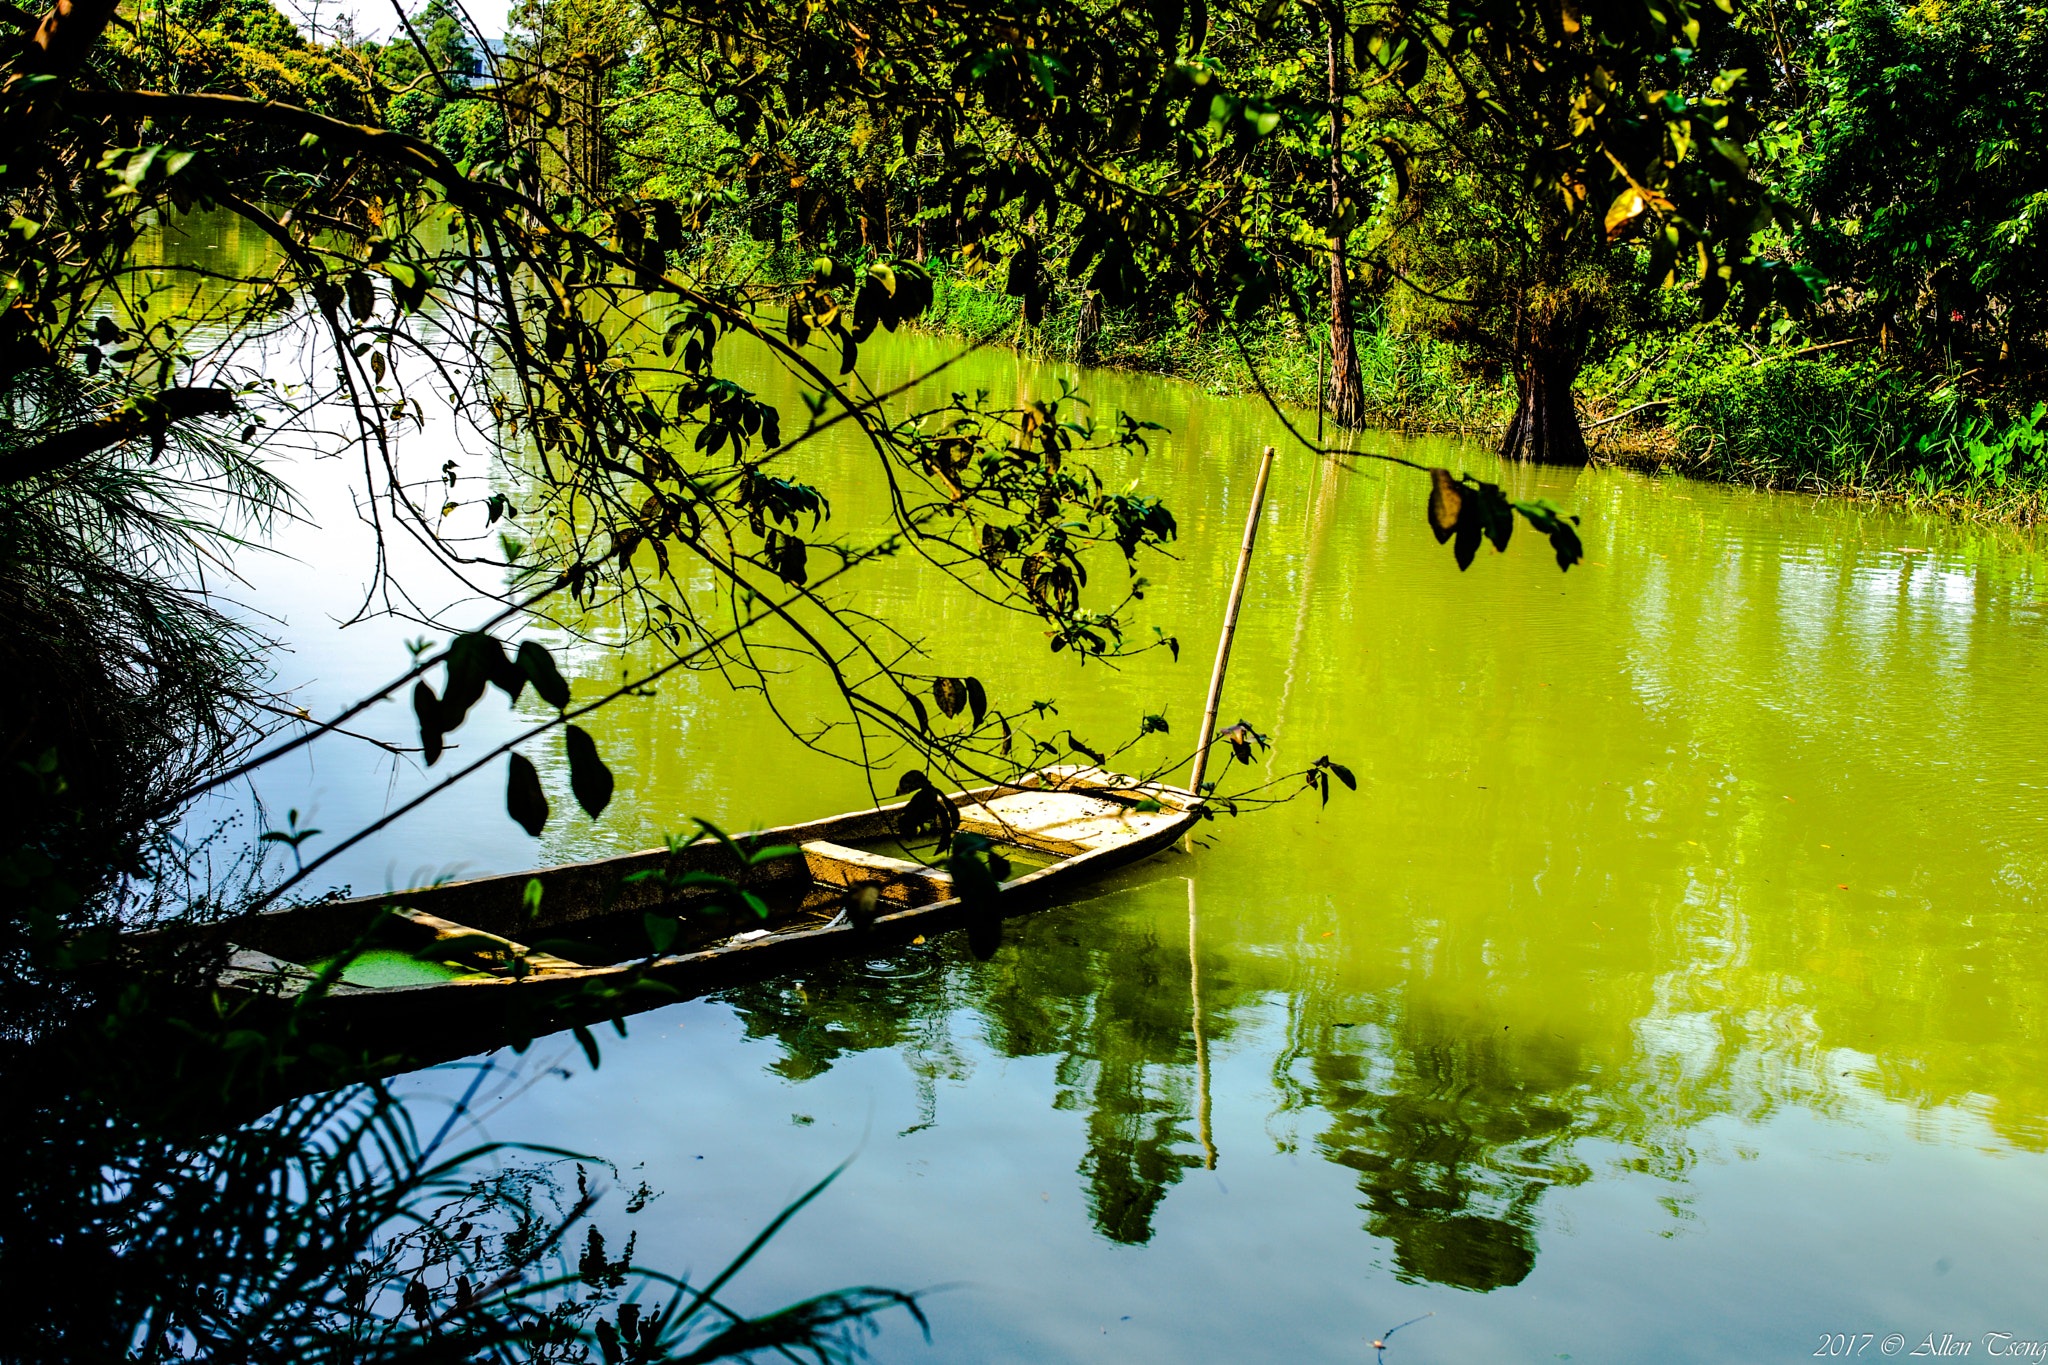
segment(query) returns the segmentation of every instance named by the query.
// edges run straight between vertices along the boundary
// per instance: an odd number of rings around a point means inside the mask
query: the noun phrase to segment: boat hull
[[[415,1063],[466,1054],[796,971],[836,957],[873,954],[962,927],[981,956],[1000,941],[1002,920],[1046,908],[1103,874],[1173,847],[1203,815],[1199,800],[1185,792],[1088,768],[1057,766],[1012,783],[950,794],[961,829],[1051,862],[1004,881],[995,895],[957,896],[944,868],[859,848],[895,833],[905,802],[748,834],[738,848],[789,850],[753,863],[715,840],[548,869],[276,911],[217,926],[215,990],[311,1005],[320,1031]],[[310,964],[395,935],[424,960],[444,944],[467,953],[484,968],[461,977],[407,985],[366,986],[321,979]],[[552,941],[591,927],[640,922],[650,913],[669,916],[687,938],[665,951],[598,963],[570,960]],[[792,909],[766,923],[732,907],[734,887],[780,897]],[[873,917],[832,914],[867,889]],[[715,892],[692,889],[706,875],[728,883]]]

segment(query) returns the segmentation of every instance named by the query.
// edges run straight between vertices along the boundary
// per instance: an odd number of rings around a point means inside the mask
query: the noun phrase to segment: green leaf
[[[565,708],[570,702],[570,688],[558,670],[552,656],[544,647],[533,641],[521,643],[517,653],[517,663],[543,700],[558,709]]]
[[[572,1031],[576,1040],[582,1048],[587,1059],[593,1070],[598,1069],[600,1065],[600,1055],[598,1045],[593,1035],[586,1026],[579,1024],[573,1027]]]
[[[510,756],[506,801],[507,811],[531,836],[538,837],[546,824],[549,808],[534,765],[522,755],[515,753]]]
[[[746,859],[745,852],[732,837],[716,824],[701,817],[696,817],[695,822],[699,830],[699,837],[708,836],[717,841],[733,858],[737,862],[744,866]]]
[[[1568,571],[1571,566],[1583,560],[1583,545],[1575,530],[1560,519],[1551,532],[1550,539],[1556,559],[1561,571]]]
[[[571,789],[580,805],[593,820],[600,816],[612,797],[615,785],[613,774],[601,759],[594,742],[587,732],[574,724],[566,727],[566,746],[570,767]]]
[[[979,728],[987,711],[987,697],[983,684],[976,678],[971,676],[964,679],[973,727]]]
[[[657,955],[665,954],[680,935],[681,926],[678,920],[670,916],[647,914],[642,918],[652,952]]]
[[[1548,536],[1561,571],[1568,571],[1571,566],[1583,560],[1583,546],[1575,528],[1579,518],[1564,514],[1546,499],[1539,499],[1532,502],[1517,502],[1512,505],[1535,530]]]

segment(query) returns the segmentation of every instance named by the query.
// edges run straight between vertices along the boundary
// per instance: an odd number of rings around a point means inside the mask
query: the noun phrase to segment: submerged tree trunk
[[[1330,102],[1329,223],[1327,242],[1329,258],[1329,342],[1332,367],[1328,396],[1329,419],[1340,427],[1356,429],[1364,426],[1366,409],[1362,375],[1351,320],[1345,225],[1346,199],[1343,182],[1344,101],[1347,74],[1343,47],[1345,24],[1332,21],[1328,46],[1328,86]]]
[[[1588,461],[1588,451],[1573,396],[1573,387],[1580,365],[1552,356],[1524,357],[1515,372],[1518,395],[1517,409],[1500,449],[1502,457],[1555,465],[1585,465]]]

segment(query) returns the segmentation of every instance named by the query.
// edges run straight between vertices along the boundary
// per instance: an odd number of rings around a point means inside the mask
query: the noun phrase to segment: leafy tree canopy
[[[1806,151],[1790,185],[1813,215],[1797,236],[1798,250],[1839,289],[1838,301],[1878,329],[1956,339],[1981,326],[2005,347],[2048,326],[2048,177],[2042,152],[2048,133],[2048,8],[2009,0],[1962,0],[1905,7],[1888,0],[1847,0],[1813,73],[1817,110]]]

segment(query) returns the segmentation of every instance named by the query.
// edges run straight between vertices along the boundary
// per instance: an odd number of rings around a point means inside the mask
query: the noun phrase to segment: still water
[[[930,1290],[931,1344],[900,1315],[873,1344],[881,1361],[1362,1361],[1389,1325],[1391,1361],[1806,1360],[1844,1333],[1871,1358],[1953,1336],[1981,1355],[2048,1338],[2048,927],[2048,782],[2040,737],[2048,584],[2032,537],[1888,511],[1618,472],[1500,471],[1481,447],[1373,434],[1355,445],[1492,476],[1581,514],[1589,563],[1563,575],[1533,534],[1461,573],[1425,530],[1423,477],[1362,458],[1318,459],[1282,444],[1223,707],[1276,741],[1247,782],[1330,755],[1356,772],[1360,789],[1236,819],[1013,928],[987,963],[949,939],[636,1017],[594,1072],[566,1038],[507,1055],[478,1112],[484,1135],[586,1151],[619,1171],[602,1215],[650,1266],[701,1273],[719,1267],[792,1197],[844,1160],[846,1172],[753,1263],[729,1298],[754,1311],[853,1283]],[[861,571],[839,598],[890,616],[926,642],[929,672],[979,675],[999,708],[1056,698],[1059,727],[1116,744],[1149,712],[1169,719],[1129,760],[1161,763],[1190,743],[1260,445],[1286,435],[1262,407],[1147,378],[1042,365],[991,349],[966,356],[930,388],[1047,398],[1074,384],[1103,424],[1124,410],[1170,430],[1108,479],[1164,496],[1183,528],[1138,617],[1184,642],[1114,669],[1051,655],[1033,621],[991,613],[902,560]],[[333,866],[358,892],[645,846],[699,814],[750,828],[869,804],[863,776],[796,743],[758,697],[693,674],[588,721],[621,784],[602,825],[575,812],[558,747],[534,746],[557,816],[538,843],[507,820],[492,789],[443,799]],[[345,461],[299,458],[310,523],[243,567],[246,604],[292,647],[279,677],[317,715],[402,671],[411,621],[339,626],[364,600],[366,551]],[[422,773],[369,748],[326,747],[265,777],[263,822],[286,808],[337,836],[422,788]],[[851,438],[807,443],[777,471],[823,488],[843,531],[873,526],[883,507],[872,455]],[[955,354],[950,341],[904,336],[862,362],[877,391]],[[834,716],[816,672],[794,664],[776,698],[799,725]],[[583,695],[617,683],[620,656],[562,633]],[[484,461],[428,434],[406,456],[428,472],[454,457],[479,498]],[[458,741],[480,745],[517,722],[494,691]],[[796,389],[760,364],[742,377],[795,421]],[[467,1081],[445,1069],[405,1081],[428,1104]],[[403,743],[409,717],[390,705],[364,729]],[[644,1181],[661,1195],[628,1217],[624,1190]],[[448,589],[453,624],[486,614]],[[564,623],[601,642],[617,622]]]

